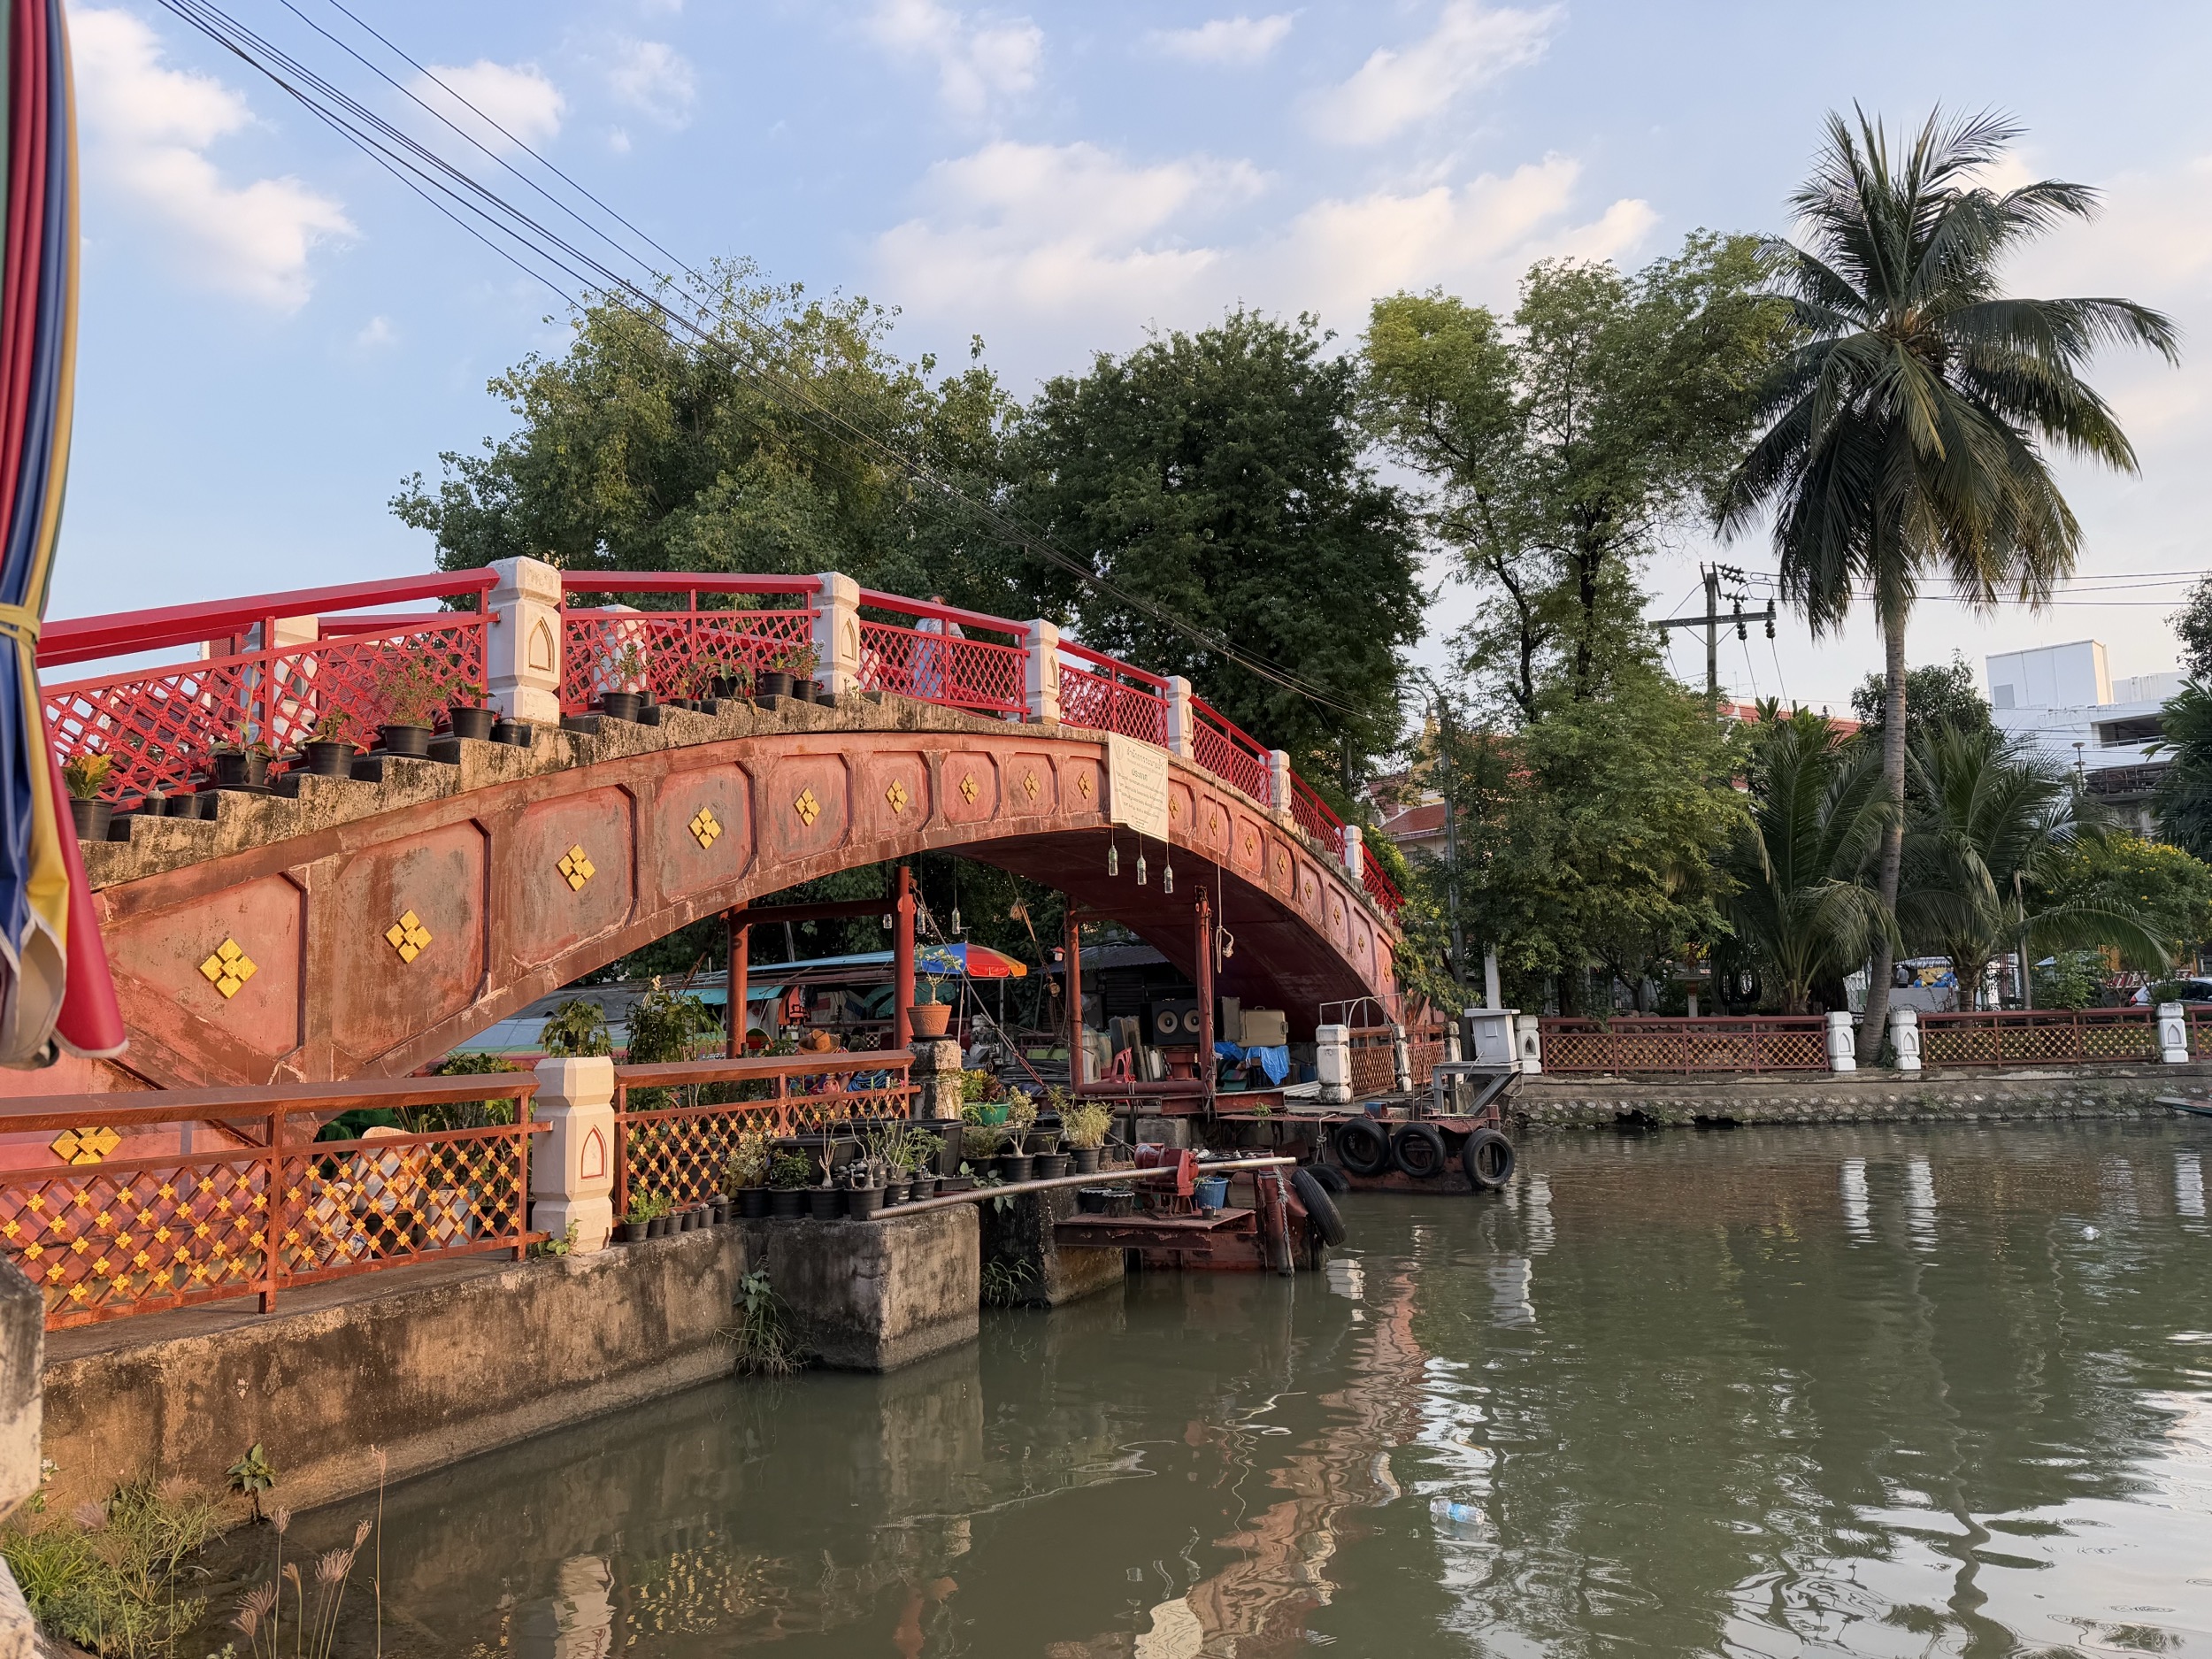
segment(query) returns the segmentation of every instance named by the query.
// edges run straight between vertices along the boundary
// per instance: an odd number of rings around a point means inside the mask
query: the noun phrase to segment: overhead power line
[[[469,172],[398,127],[308,65],[208,0],[159,0],[165,9],[262,75],[466,233],[572,305],[581,307],[594,295],[620,299],[695,342],[830,440],[851,448],[962,508],[1006,542],[1074,577],[1081,584],[1253,675],[1339,713],[1362,712],[1302,675],[1126,589],[1008,509],[974,495],[926,461],[863,426],[785,373],[749,331],[767,332],[764,319],[741,303],[736,341],[671,306],[662,294],[674,280],[618,234],[523,171],[371,58],[286,0],[284,9],[573,222],[604,256],[556,231]],[[704,295],[708,280],[337,0],[328,0],[334,9],[636,242],[668,261]]]

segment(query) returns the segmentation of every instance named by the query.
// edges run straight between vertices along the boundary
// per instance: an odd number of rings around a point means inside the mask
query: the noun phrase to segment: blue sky
[[[1632,4],[1486,5],[1453,0],[1241,10],[1194,3],[971,8],[930,0],[745,4],[698,0],[355,4],[365,17],[685,259],[747,254],[772,276],[900,306],[900,349],[963,360],[972,334],[1018,391],[1163,326],[1202,326],[1235,301],[1317,313],[1349,339],[1374,294],[1429,285],[1504,303],[1530,260],[1558,252],[1637,262],[1671,250],[1691,227],[1782,229],[1780,203],[1807,167],[1823,111],[1856,99],[1893,117],[1994,104],[2030,127],[2015,166],[2103,186],[2109,210],[2022,261],[2024,291],[2126,294],[2172,311],[2186,335],[2182,370],[2116,357],[2103,373],[2144,460],[2141,480],[2069,476],[2090,544],[2083,592],[2046,614],[1980,621],[1934,602],[1916,626],[1915,660],[2101,636],[2122,675],[2171,666],[2168,587],[2116,588],[2118,576],[2210,569],[2200,478],[2212,423],[2212,119],[2198,80],[2212,43],[2212,9],[2200,6]],[[485,381],[528,351],[562,346],[561,303],[446,222],[249,70],[147,0],[73,4],[86,180],[77,442],[53,615],[63,616],[424,570],[430,549],[385,509],[400,478],[507,426]],[[1878,657],[1870,627],[1816,645],[1786,620],[1778,641],[1723,652],[1732,688],[1838,703]],[[380,108],[396,103],[276,0],[231,0],[239,17]],[[1703,546],[1693,539],[1655,562],[1647,580],[1662,611],[1686,598]],[[296,0],[305,18],[342,27],[328,0]],[[1441,629],[1465,608],[1448,588],[1433,611]],[[1755,570],[1769,561],[1755,541],[1725,556]]]

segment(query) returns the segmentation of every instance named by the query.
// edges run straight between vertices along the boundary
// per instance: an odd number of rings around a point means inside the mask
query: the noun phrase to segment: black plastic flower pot
[[[488,741],[498,718],[496,711],[488,708],[455,705],[448,710],[451,734],[457,738]]]
[[[775,1218],[796,1218],[805,1214],[807,1208],[807,1194],[803,1188],[775,1188],[768,1193],[768,1213]]]
[[[250,750],[245,751],[218,751],[211,757],[211,773],[216,788],[258,787],[265,786],[269,757]]]
[[[1033,1179],[1033,1158],[1025,1153],[1002,1155],[997,1161],[997,1169],[1003,1180],[1009,1184]]]
[[[810,703],[816,701],[816,683],[812,679],[793,676],[791,694],[797,701]]]
[[[1064,1154],[1054,1153],[1039,1155],[1033,1158],[1034,1178],[1041,1179],[1058,1179],[1069,1173],[1070,1156]]]
[[[596,704],[600,711],[611,718],[633,723],[638,722],[644,705],[644,698],[641,693],[618,691],[603,693]]]
[[[112,803],[98,799],[71,798],[70,804],[76,838],[81,841],[104,841],[107,839],[112,817]]]
[[[502,718],[495,721],[491,733],[491,741],[504,745],[527,749],[532,745],[532,727],[528,722]]]
[[[304,747],[308,772],[313,776],[350,779],[350,768],[356,751],[353,744],[344,741],[316,740],[308,742]]]
[[[1081,1174],[1094,1174],[1097,1172],[1100,1162],[1101,1148],[1071,1148],[1069,1155],[1073,1161],[1071,1172]]]
[[[769,1214],[771,1194],[765,1187],[750,1187],[740,1189],[737,1195],[738,1215],[741,1219],[757,1219],[764,1217]]]
[[[649,1237],[657,1238],[668,1236],[673,1232],[675,1218],[672,1215],[664,1215],[653,1218],[649,1224]]]
[[[909,1189],[909,1202],[918,1203],[933,1198],[937,1194],[938,1178],[933,1172],[917,1175],[910,1179]]]
[[[614,1240],[622,1243],[633,1243],[640,1241],[648,1236],[649,1224],[625,1220],[616,1224],[613,1230]]]
[[[906,1179],[887,1180],[883,1190],[883,1202],[886,1207],[893,1207],[908,1202],[910,1183]]]
[[[833,690],[826,685],[820,682],[815,684],[814,701],[820,706],[834,709],[837,705],[837,698]]]
[[[380,725],[379,731],[381,747],[387,754],[398,757],[427,758],[433,732],[429,726],[409,724]]]
[[[807,1189],[808,1212],[810,1217],[817,1220],[836,1219],[844,1213],[845,1193],[834,1187],[816,1187]]]
[[[883,1207],[886,1197],[886,1189],[882,1187],[853,1188],[845,1194],[848,1205],[848,1214],[851,1218],[865,1219],[874,1217]]]
[[[788,696],[792,695],[792,678],[788,673],[778,672],[763,672],[758,677],[757,695],[763,697]]]

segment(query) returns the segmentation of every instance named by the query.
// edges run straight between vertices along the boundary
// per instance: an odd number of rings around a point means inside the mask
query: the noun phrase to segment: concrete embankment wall
[[[1716,1077],[1613,1078],[1544,1076],[1522,1079],[1512,1095],[1508,1113],[1525,1130],[1570,1130],[1651,1125],[2054,1119],[2166,1114],[2159,1095],[2202,1095],[2212,1087],[2212,1065],[2193,1064],[2059,1071],[1824,1073]]]
[[[247,1302],[51,1333],[45,1371],[44,1454],[56,1465],[49,1501],[65,1513],[149,1471],[221,1493],[228,1467],[258,1441],[281,1473],[278,1498],[296,1509],[376,1487],[380,1448],[394,1479],[729,1373],[732,1354],[721,1338],[745,1264],[742,1238],[735,1227],[717,1227],[595,1254],[511,1263],[412,1271],[384,1281],[355,1279],[287,1297],[265,1318]]]

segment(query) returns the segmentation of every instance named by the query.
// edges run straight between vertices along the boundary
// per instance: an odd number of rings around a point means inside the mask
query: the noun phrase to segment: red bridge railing
[[[212,755],[223,748],[262,748],[280,777],[308,740],[342,723],[344,737],[367,746],[381,724],[444,724],[443,707],[484,702],[494,618],[482,609],[498,577],[482,570],[51,623],[41,641],[41,670],[197,645],[198,660],[104,672],[42,687],[46,718],[58,759],[105,753],[112,765],[101,795],[118,807],[205,787]],[[710,695],[715,680],[749,680],[780,668],[803,679],[826,637],[823,577],[666,572],[563,572],[561,579],[558,698],[564,714],[583,713],[608,691],[642,691],[657,700]],[[847,668],[854,686],[1012,720],[1028,714],[1028,625],[943,604],[861,590]],[[1074,641],[1061,642],[1057,664],[1062,718],[1167,747],[1174,739],[1174,683]],[[1202,698],[1187,702],[1192,757],[1203,769],[1264,805],[1276,806],[1271,753]],[[1343,823],[1307,784],[1293,776],[1286,806],[1296,826],[1341,861],[1347,850]],[[1363,862],[1363,889],[1393,917],[1403,900],[1371,858]],[[393,606],[441,600],[442,610],[395,612]],[[589,597],[647,604],[576,603]]]
[[[255,1294],[266,1312],[284,1288],[430,1261],[501,1250],[519,1254],[540,1236],[528,1232],[528,1167],[535,1076],[525,1073],[273,1088],[161,1092],[156,1104],[97,1105],[93,1099],[141,1100],[146,1096],[59,1096],[19,1102],[0,1116],[0,1251],[42,1290],[50,1330]],[[451,1112],[480,1102],[510,1122],[412,1133],[375,1129],[361,1139],[316,1141],[320,1125],[354,1107]]]

